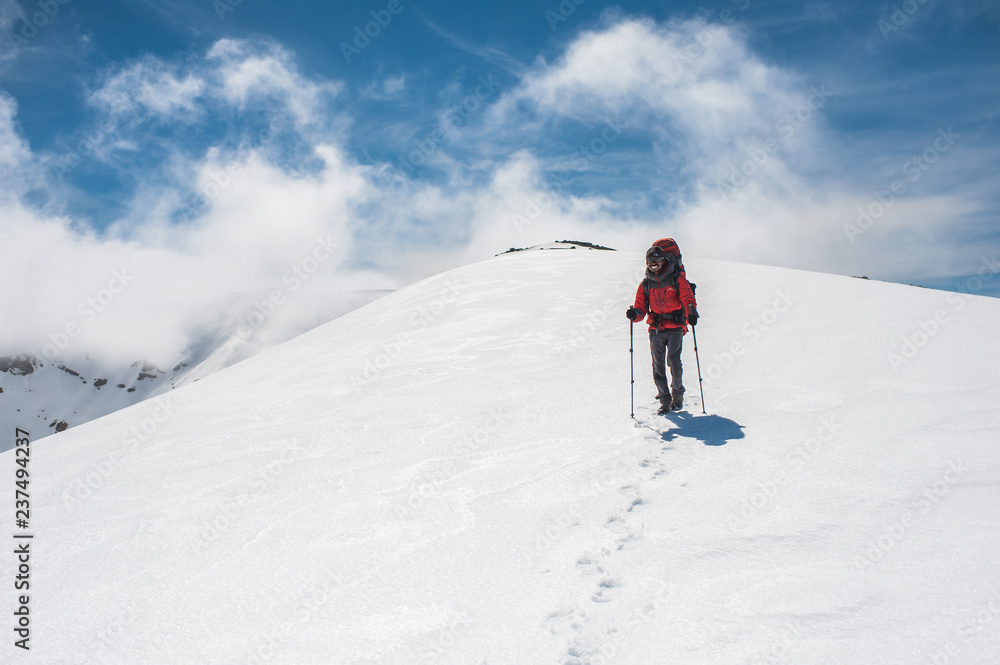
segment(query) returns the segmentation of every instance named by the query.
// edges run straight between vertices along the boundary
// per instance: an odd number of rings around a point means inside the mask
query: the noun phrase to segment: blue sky
[[[111,270],[129,268],[137,277],[111,327],[164,326],[231,292],[271,288],[323,238],[339,248],[316,272],[315,289],[388,288],[517,246],[571,237],[636,250],[665,235],[676,237],[687,255],[778,265],[1000,295],[995,256],[1000,240],[1000,4],[994,1],[818,2],[580,2],[301,2],[120,0],[113,2],[0,0],[0,250],[4,276],[25,286],[0,304],[4,320],[32,319],[0,339],[8,347],[64,325],[81,299],[108,281]]]

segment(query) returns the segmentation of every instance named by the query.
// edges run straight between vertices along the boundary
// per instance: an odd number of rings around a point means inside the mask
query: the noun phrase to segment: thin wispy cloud
[[[494,46],[478,44],[453,33],[443,27],[437,22],[430,18],[417,7],[413,5],[412,10],[427,27],[453,47],[476,57],[505,70],[515,77],[520,78],[527,71],[528,66],[514,57]]]

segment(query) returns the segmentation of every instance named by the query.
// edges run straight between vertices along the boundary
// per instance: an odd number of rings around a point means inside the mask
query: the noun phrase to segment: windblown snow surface
[[[699,347],[706,415],[701,410],[692,335],[685,337],[686,411],[656,417],[645,326],[635,326],[635,420],[630,417],[629,324],[623,315],[641,278],[641,254],[580,250],[517,252],[424,280],[201,381],[38,442],[31,450],[30,652],[13,646],[17,636],[8,626],[1,650],[3,663],[68,664],[546,664],[995,664],[1000,662],[1000,394],[996,340],[1000,338],[1000,302],[992,299],[793,270],[689,259],[686,264],[700,301]],[[0,559],[6,625],[16,608],[14,540]],[[10,450],[0,457],[12,514],[15,457]]]

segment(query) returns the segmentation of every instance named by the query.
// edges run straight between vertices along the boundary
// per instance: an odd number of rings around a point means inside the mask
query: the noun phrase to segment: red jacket
[[[683,328],[685,335],[687,331],[686,320],[686,315],[689,310],[697,306],[694,294],[683,270],[677,276],[677,287],[675,288],[671,280],[666,280],[666,284],[660,285],[653,281],[649,281],[649,304],[647,308],[645,289],[642,283],[638,286],[635,302],[632,306],[647,316],[647,321],[650,329],[656,329]],[[685,314],[680,320],[684,323],[680,323],[667,319],[661,319],[657,325],[654,319],[654,314],[668,314],[680,310]]]

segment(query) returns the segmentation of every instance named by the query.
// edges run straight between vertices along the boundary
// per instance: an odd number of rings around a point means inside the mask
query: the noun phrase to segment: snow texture
[[[46,343],[42,352],[0,355],[0,422],[16,422],[39,438],[81,424],[162,394],[236,363],[371,301],[384,293],[375,291],[355,291],[299,295],[293,303],[268,301],[273,290],[236,293],[215,303],[194,328],[188,347],[163,368],[143,360],[127,363],[117,363],[107,358],[80,352],[59,357],[55,343]],[[13,440],[0,440],[0,452],[14,447]],[[68,344],[69,337],[61,331],[62,341]]]
[[[686,411],[656,417],[645,326],[635,326],[635,421],[630,416],[629,324],[624,316],[641,276],[641,253],[582,251],[520,251],[424,280],[198,382],[39,441],[32,449],[31,652],[15,648],[11,631],[1,647],[3,663],[88,664],[537,664],[790,663],[798,664],[1000,663],[1000,463],[996,340],[1000,335],[1000,302],[991,299],[785,269],[686,259],[703,317],[697,331],[707,415],[702,414],[691,334],[685,338]],[[0,609],[13,616],[15,556],[0,555]],[[14,455],[0,455],[2,477],[13,483]]]

